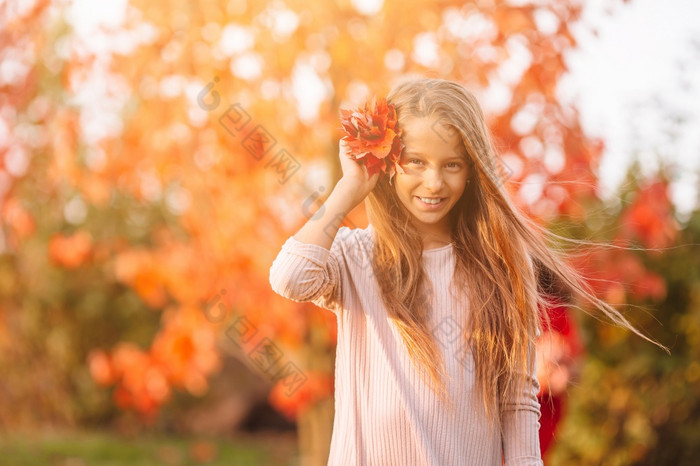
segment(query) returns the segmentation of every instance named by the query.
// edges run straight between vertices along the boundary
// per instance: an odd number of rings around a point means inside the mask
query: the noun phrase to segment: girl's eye
[[[407,159],[406,163],[411,164],[421,164],[422,162],[421,160],[413,158],[409,159]],[[462,165],[458,162],[450,162],[446,165],[452,168],[460,168],[461,166]]]

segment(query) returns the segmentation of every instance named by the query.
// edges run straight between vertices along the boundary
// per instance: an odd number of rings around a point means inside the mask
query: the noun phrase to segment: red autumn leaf
[[[366,102],[363,107],[353,110],[340,109],[340,117],[342,128],[347,135],[342,138],[349,144],[349,155],[365,165],[369,176],[379,172],[388,173],[391,181],[396,171],[404,173],[398,163],[400,155],[404,147],[400,139],[401,131],[398,127],[398,123],[394,105],[387,103],[386,98],[382,97],[378,99],[374,98],[370,101]]]
[[[631,284],[631,290],[634,295],[639,298],[649,298],[656,301],[659,301],[665,298],[667,291],[666,284],[663,278],[659,275],[652,272],[648,272],[637,281]]]
[[[669,198],[667,183],[657,180],[648,184],[640,189],[633,203],[622,216],[623,234],[627,237],[641,240],[645,246],[652,248],[663,248],[673,243],[676,239],[679,228],[672,211],[672,204]]]

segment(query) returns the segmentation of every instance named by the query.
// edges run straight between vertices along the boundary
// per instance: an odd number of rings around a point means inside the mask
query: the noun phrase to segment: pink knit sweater
[[[490,429],[474,383],[473,361],[471,356],[462,359],[458,350],[462,347],[461,328],[469,311],[469,303],[459,302],[449,292],[455,261],[452,245],[423,251],[424,268],[435,289],[429,296],[431,311],[430,326],[442,352],[449,377],[448,390],[455,403],[452,408],[442,406],[437,396],[424,382],[414,367],[398,330],[388,316],[380,296],[380,288],[373,275],[370,259],[375,231],[371,224],[365,229],[340,228],[330,250],[314,244],[302,243],[292,236],[287,240],[271,266],[269,280],[274,292],[295,301],[310,301],[337,314],[338,338],[335,374],[335,416],[328,464],[334,466],[365,465],[433,465],[438,466],[501,465],[505,456],[505,465],[541,465],[538,435],[540,410],[536,396],[539,387],[533,373],[528,379],[528,389],[517,402],[501,404],[501,410],[505,425],[504,436]]]

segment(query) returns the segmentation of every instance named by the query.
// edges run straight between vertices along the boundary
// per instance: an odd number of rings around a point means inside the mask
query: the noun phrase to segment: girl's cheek
[[[414,167],[407,166],[403,166],[403,167],[405,174],[401,176],[411,176],[413,177],[420,176],[420,170]]]

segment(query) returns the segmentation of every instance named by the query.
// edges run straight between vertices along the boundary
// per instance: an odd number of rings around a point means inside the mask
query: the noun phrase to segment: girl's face
[[[395,173],[395,190],[401,202],[411,213],[425,239],[426,235],[434,238],[449,239],[449,212],[458,201],[465,190],[469,174],[467,162],[458,133],[451,128],[441,125],[441,121],[434,117],[410,117],[401,123],[403,134],[404,149],[399,162],[406,174]],[[438,200],[437,204],[430,203]]]

